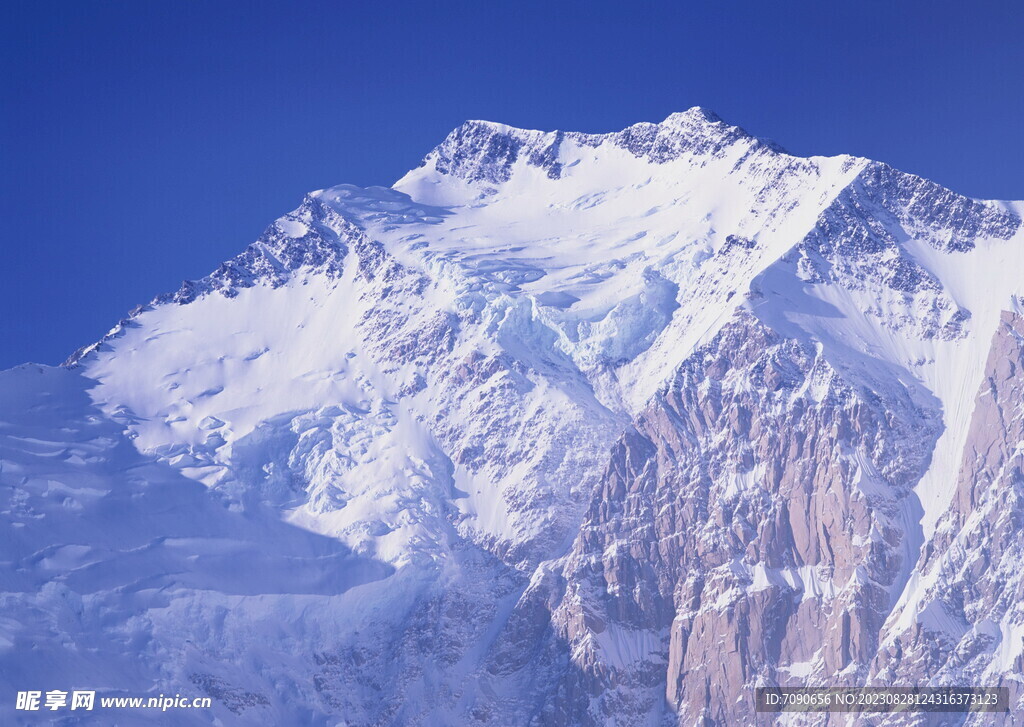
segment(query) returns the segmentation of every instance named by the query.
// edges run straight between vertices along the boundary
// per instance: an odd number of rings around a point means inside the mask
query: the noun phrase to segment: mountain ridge
[[[489,121],[470,120],[457,127],[421,161],[419,167],[424,167],[442,156],[451,156],[446,150],[450,141],[463,141],[460,131],[482,126],[497,134],[529,140],[549,151],[553,142],[566,138],[584,140],[586,144],[617,143],[617,138],[633,130],[642,129],[646,130],[668,128],[675,131],[694,128],[695,123],[717,129],[724,127],[729,131],[723,137],[732,141],[745,140],[759,144],[774,152],[799,159],[813,159],[818,157],[796,157],[773,142],[754,137],[739,127],[730,125],[711,110],[696,105],[685,111],[671,113],[662,123],[640,122],[618,132],[595,133],[529,130]],[[1009,227],[1021,225],[1020,211],[1016,207],[1024,203],[999,200],[982,200],[963,197],[942,186],[923,177],[899,170],[886,163],[840,154],[837,158],[855,162],[866,162],[873,172],[881,176],[898,175],[916,180],[933,195],[941,195],[944,191],[956,196],[958,203],[979,207],[1001,206]],[[219,269],[210,275],[197,280],[186,280],[175,294],[160,294],[148,303],[137,306],[121,323],[132,318],[134,312],[139,311],[150,305],[162,303],[171,298],[178,302],[187,302],[215,276],[220,275],[225,281],[235,277],[234,284],[247,284],[252,282],[234,271],[240,267],[244,270],[251,263],[248,258],[259,257],[259,250],[250,249],[222,264]],[[294,251],[285,255],[285,269],[289,265],[317,264],[315,260],[307,261],[308,251]],[[529,164],[544,167],[550,172],[557,161],[531,155]],[[63,365],[73,365],[93,344],[88,344],[69,356]],[[308,194],[299,210],[314,204],[317,197],[333,187]],[[330,250],[321,250],[318,255],[330,255]],[[270,233],[269,227],[258,242]],[[305,238],[307,245],[313,241]],[[469,172],[472,176],[481,172]],[[369,187],[368,190],[384,188]],[[265,273],[271,275],[269,268]]]

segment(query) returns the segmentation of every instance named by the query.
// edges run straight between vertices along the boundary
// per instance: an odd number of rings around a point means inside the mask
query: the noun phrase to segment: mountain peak
[[[542,168],[552,180],[561,178],[564,169],[582,156],[582,150],[616,146],[652,164],[663,164],[684,157],[719,157],[729,148],[740,143],[747,145],[751,151],[785,152],[774,143],[754,137],[741,128],[727,123],[712,111],[698,105],[684,111],[672,113],[660,123],[641,122],[612,133],[589,133],[566,131],[543,131],[519,128],[493,121],[469,120],[457,127],[421,163],[420,168],[445,176],[459,178],[471,183],[498,185],[508,181],[512,176],[514,167],[524,159],[526,166]]]
[[[687,122],[700,121],[711,123],[720,122],[725,122],[713,111],[701,106],[694,106],[684,111],[673,112],[664,120],[663,124],[671,124],[683,121]]]
[[[699,106],[694,106],[688,109],[671,113],[662,122],[639,122],[617,131],[593,134],[589,133],[560,130],[547,131],[518,127],[500,122],[483,119],[473,119],[467,120],[454,129],[449,135],[448,139],[463,134],[485,131],[492,133],[513,136],[523,139],[535,139],[539,137],[548,137],[560,134],[565,135],[610,138],[636,126],[656,126],[667,129],[689,128],[695,129],[702,124],[712,125],[722,130],[736,128],[726,122],[712,110]]]
[[[730,143],[744,140],[758,147],[778,153],[789,154],[785,149],[773,141],[753,135],[741,127],[729,123],[712,110],[699,106],[695,106],[685,111],[672,113],[658,126],[691,136],[701,136],[712,138],[728,139]]]

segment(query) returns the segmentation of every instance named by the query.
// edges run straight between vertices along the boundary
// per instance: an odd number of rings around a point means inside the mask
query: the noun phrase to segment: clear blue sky
[[[26,2],[6,0],[0,13],[0,133],[2,281],[0,285],[0,369],[27,360],[56,364],[75,348],[98,338],[134,305],[204,274],[251,242],[273,218],[295,207],[305,192],[339,183],[390,185],[462,120],[479,117],[532,128],[612,131],[698,104],[799,154],[851,153],[884,160],[975,197],[1024,199],[1024,4],[1015,1],[954,3],[941,0],[618,2],[525,1],[419,2]]]

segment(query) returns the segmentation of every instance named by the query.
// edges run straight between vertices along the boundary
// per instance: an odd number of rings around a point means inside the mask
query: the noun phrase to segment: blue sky
[[[389,185],[465,118],[483,118],[531,128],[612,131],[698,104],[799,154],[851,153],[881,159],[975,197],[1024,199],[1024,5],[1018,2],[782,2],[501,2],[35,2],[7,1],[0,12],[0,201],[3,271],[0,299],[0,369],[28,360],[56,364],[74,349],[99,337],[134,305],[204,274],[251,242],[273,218],[295,207],[306,191],[341,183]]]

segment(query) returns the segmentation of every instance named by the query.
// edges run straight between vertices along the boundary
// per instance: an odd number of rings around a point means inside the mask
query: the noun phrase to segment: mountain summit
[[[560,178],[566,168],[564,144],[569,149],[594,149],[607,145],[617,147],[637,157],[657,163],[672,161],[686,154],[721,155],[731,146],[741,143],[749,147],[765,147],[781,152],[774,144],[756,139],[738,127],[728,125],[713,113],[697,106],[684,112],[673,113],[660,124],[640,123],[613,134],[587,134],[571,132],[544,132],[525,130],[485,121],[469,121],[456,129],[422,162],[421,166],[432,166],[437,172],[473,182],[506,183],[520,158],[529,166],[540,168],[554,179]],[[584,161],[586,154],[574,156],[572,162]]]
[[[60,369],[27,366],[0,373],[0,480],[8,541],[1,672],[10,692],[28,679],[69,686],[84,679],[130,693],[204,693],[215,705],[180,721],[373,725],[734,725],[754,722],[754,687],[772,685],[1003,685],[1020,713],[1024,657],[1022,451],[1024,203],[976,201],[881,163],[849,156],[800,158],[696,108],[609,134],[529,131],[483,121],[466,121],[391,188],[344,185],[312,193],[233,260],[140,308]],[[1013,715],[879,715],[873,724],[1018,724]]]

